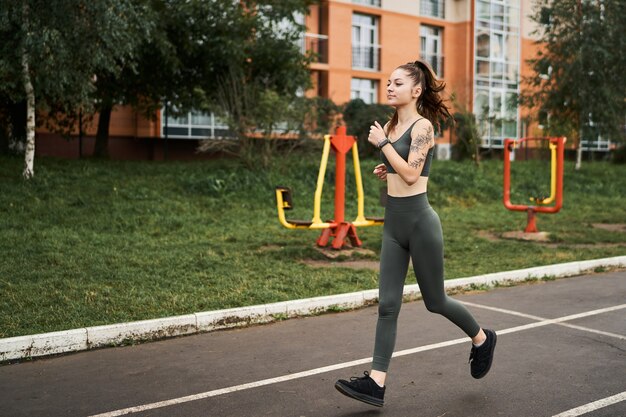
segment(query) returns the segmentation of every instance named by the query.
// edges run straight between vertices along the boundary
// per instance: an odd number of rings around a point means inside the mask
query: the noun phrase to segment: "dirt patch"
[[[520,231],[510,232],[506,232],[499,235],[493,232],[482,230],[477,232],[477,235],[492,242],[502,241],[504,239],[511,239],[538,243],[545,247],[556,248],[560,247],[573,248],[605,248],[626,246],[626,242],[622,243],[580,243],[550,242],[548,232],[530,233],[525,233]]]
[[[513,231],[511,232],[506,232],[502,234],[502,237],[506,239],[513,239],[526,241],[541,242],[548,242],[550,241],[548,232],[543,232],[529,233],[518,231]]]
[[[619,232],[626,233],[626,224],[624,223],[613,223],[615,224],[607,223],[593,223],[592,227],[601,229],[614,232]]]
[[[334,262],[315,260],[307,260],[301,262],[307,265],[320,268],[335,267],[347,268],[356,269],[368,269],[376,271],[380,270],[379,269],[379,262],[371,260],[360,260],[350,261]]]
[[[376,253],[373,251],[368,249],[353,247],[337,250],[330,247],[321,247],[315,246],[315,249],[326,257],[330,259],[335,259],[341,257],[351,257],[356,254],[363,256],[371,257],[375,257]]]
[[[494,242],[500,241],[501,239],[499,236],[494,233],[487,231],[483,230],[481,230],[477,232],[478,236],[487,240]]]

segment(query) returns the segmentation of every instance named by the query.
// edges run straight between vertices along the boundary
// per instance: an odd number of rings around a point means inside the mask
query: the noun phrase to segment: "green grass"
[[[368,269],[313,268],[299,261],[326,258],[313,247],[319,232],[282,229],[277,220],[273,189],[276,184],[293,187],[295,210],[287,213],[290,218],[310,219],[320,153],[320,149],[277,158],[271,168],[250,171],[234,160],[183,163],[173,162],[70,161],[41,158],[36,161],[34,179],[26,182],[20,178],[22,160],[12,157],[0,157],[0,337],[5,337],[150,318],[376,288],[378,274]],[[564,208],[556,215],[538,215],[538,229],[551,233],[553,245],[503,240],[495,242],[478,236],[479,230],[494,233],[524,229],[526,213],[506,211],[502,204],[502,162],[486,161],[478,169],[469,164],[433,161],[428,197],[442,219],[446,244],[446,279],[554,263],[622,255],[626,252],[625,234],[591,228],[592,223],[626,223],[626,166],[595,162],[585,164],[578,173],[570,163],[566,166]],[[549,193],[549,170],[543,161],[513,163],[514,200],[526,202],[529,193]],[[366,193],[366,215],[383,215],[377,199],[381,183],[369,174],[376,160],[362,161]],[[365,248],[378,255],[381,241],[381,227],[358,229]],[[324,198],[322,218],[333,218],[333,167],[330,163]],[[352,219],[356,213],[354,178],[348,173],[346,216]]]

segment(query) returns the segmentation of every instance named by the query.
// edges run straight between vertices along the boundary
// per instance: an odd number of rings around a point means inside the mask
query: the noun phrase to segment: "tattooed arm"
[[[429,149],[434,142],[434,132],[432,124],[427,119],[422,119],[415,124],[411,132],[411,143],[407,162],[390,146],[383,147],[383,152],[396,172],[407,185],[413,185],[419,180]]]

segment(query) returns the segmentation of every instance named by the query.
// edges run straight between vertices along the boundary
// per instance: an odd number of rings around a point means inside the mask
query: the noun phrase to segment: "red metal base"
[[[535,210],[532,208],[528,208],[527,213],[527,225],[525,231],[525,233],[537,233],[538,231],[536,225],[536,218],[535,214],[536,214]]]
[[[337,224],[337,225],[323,230],[317,241],[317,245],[321,247],[327,246],[331,237],[333,237],[332,248],[335,249],[341,249],[346,243],[346,237],[349,238],[350,242],[353,247],[358,247],[362,246],[362,242],[358,237],[355,226],[352,223],[345,222]]]

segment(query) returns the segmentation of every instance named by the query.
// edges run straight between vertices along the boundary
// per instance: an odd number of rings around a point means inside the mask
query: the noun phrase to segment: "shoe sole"
[[[373,406],[380,407],[384,406],[384,401],[374,398],[374,397],[359,393],[344,385],[338,382],[335,384],[335,388],[344,395],[357,400]]]
[[[489,372],[492,365],[494,354],[495,349],[497,341],[497,335],[494,330],[492,332],[494,337],[492,345],[490,351],[490,359],[487,367],[485,371],[481,374],[477,376],[471,375],[476,379],[480,379],[484,377]]]

